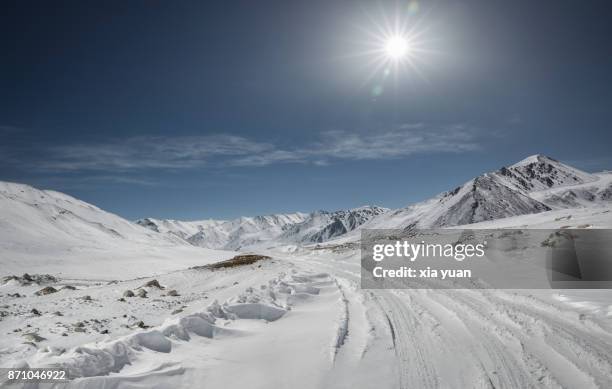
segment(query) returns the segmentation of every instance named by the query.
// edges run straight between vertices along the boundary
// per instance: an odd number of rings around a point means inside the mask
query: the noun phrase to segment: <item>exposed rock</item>
[[[30,312],[35,315],[38,316],[42,315],[41,314],[37,309],[33,308]]]
[[[76,290],[77,288],[71,285],[66,285],[62,287],[61,290]]]
[[[131,290],[127,290],[123,293],[123,297],[134,297],[135,295],[133,291]]]
[[[158,281],[155,279],[154,279],[147,282],[142,286],[145,287],[154,287],[160,289],[164,289],[164,287],[160,285]]]
[[[166,294],[167,296],[176,297],[181,295],[176,291],[176,290],[172,289],[173,290],[169,290]]]
[[[228,260],[223,261],[201,266],[192,267],[192,269],[206,269],[210,270],[227,268],[231,268],[239,266],[249,265],[262,260],[266,260],[271,259],[271,257],[262,255],[250,254],[244,255],[238,255]]]
[[[9,282],[10,281],[14,280],[19,281],[19,277],[14,275],[10,275],[8,276],[2,277],[1,282],[3,284],[5,284]]]
[[[170,313],[173,315],[183,312],[183,309],[179,309],[181,308],[174,310]]]
[[[135,324],[135,326],[136,326],[140,328],[149,328],[149,326],[145,325],[146,324],[142,321],[140,321]]]
[[[33,332],[29,332],[31,333],[26,333],[22,334],[22,338],[23,336],[27,341],[34,342],[40,342],[45,340],[47,339]]]
[[[142,289],[138,289],[135,296],[143,298],[147,298],[147,294],[146,290]]]
[[[58,290],[51,286],[48,286],[44,288],[34,293],[38,296],[46,295],[58,292]]]
[[[21,277],[13,275],[3,277],[1,281],[3,285],[4,284],[12,280],[17,281],[21,285],[29,285],[33,283],[37,284],[50,283],[57,283],[57,278],[53,276],[47,274],[37,275],[30,275],[26,273],[21,276]]]

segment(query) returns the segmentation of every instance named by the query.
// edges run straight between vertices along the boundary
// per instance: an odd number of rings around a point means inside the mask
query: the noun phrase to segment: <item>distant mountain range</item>
[[[299,244],[323,242],[363,228],[426,228],[455,226],[528,214],[533,214],[561,208],[572,208],[590,206],[612,201],[612,173],[590,174],[562,163],[552,158],[540,155],[533,155],[517,163],[477,177],[452,190],[440,194],[428,200],[403,208],[394,210],[373,206],[330,212],[319,211],[308,214],[302,213],[241,218],[229,221],[216,221],[212,220],[185,222],[171,220],[141,219],[137,223],[155,231],[178,236],[197,246],[212,248],[237,249],[263,244],[294,243]]]
[[[325,211],[316,211],[309,214],[302,213],[284,214],[250,217],[243,217],[229,221],[209,220],[188,222],[172,220],[161,220],[149,218],[138,220],[136,223],[155,231],[180,237],[197,246],[211,248],[219,248],[235,250],[271,242],[296,243],[305,243],[322,242],[344,234],[357,228],[369,220],[388,211],[388,209],[374,206],[365,206],[358,208],[331,212]]]
[[[540,213],[555,209],[589,207],[612,203],[612,173],[587,173],[545,156],[533,155],[515,164],[474,178],[456,188],[419,203],[393,210],[375,206],[369,206],[337,211],[322,211],[238,218],[234,220],[181,221],[146,218],[133,223],[70,196],[54,191],[44,191],[22,184],[0,182],[0,253],[21,253],[28,256],[36,251],[47,252],[63,247],[58,253],[70,253],[76,256],[81,248],[94,249],[101,257],[105,247],[126,245],[137,251],[142,247],[166,247],[175,246],[238,250],[279,245],[298,245],[318,243],[358,234],[361,228],[423,228],[455,226],[521,215]]]

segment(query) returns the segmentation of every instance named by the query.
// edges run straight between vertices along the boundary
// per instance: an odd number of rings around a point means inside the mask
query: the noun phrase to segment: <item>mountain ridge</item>
[[[535,154],[495,171],[483,173],[453,189],[439,194],[427,200],[394,210],[373,206],[337,211],[317,211],[305,214],[300,222],[284,224],[280,235],[270,234],[265,237],[242,239],[236,233],[229,243],[219,246],[221,240],[214,236],[223,233],[209,223],[206,229],[188,239],[191,243],[205,247],[225,248],[235,249],[268,241],[278,244],[300,244],[319,243],[352,233],[357,233],[362,228],[429,228],[448,227],[543,212],[570,206],[589,206],[597,202],[589,200],[598,197],[605,202],[612,196],[612,188],[599,188],[602,178],[596,174],[588,173],[565,164],[553,158],[539,154]],[[593,186],[576,193],[570,190],[577,186]],[[559,190],[571,191],[561,195],[553,194]],[[570,201],[573,195],[581,201]]]
[[[549,157],[534,155],[506,167],[479,175],[457,187],[426,200],[398,209],[389,209],[377,206],[366,206],[334,211],[321,210],[308,213],[301,212],[237,218],[230,220],[214,220],[186,221],[167,219],[143,218],[134,223],[71,196],[56,191],[40,190],[24,184],[0,182],[0,229],[6,241],[24,251],[32,250],[29,242],[40,242],[41,247],[60,240],[66,251],[76,247],[91,247],[102,251],[105,244],[119,245],[135,243],[150,246],[194,246],[212,249],[237,250],[272,247],[276,245],[298,245],[319,243],[353,234],[364,228],[428,228],[449,227],[568,208],[588,207],[612,203],[612,172],[587,173]]]

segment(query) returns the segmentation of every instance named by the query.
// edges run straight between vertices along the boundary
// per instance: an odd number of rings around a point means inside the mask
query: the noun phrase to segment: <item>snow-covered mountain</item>
[[[244,246],[249,246],[279,237],[288,226],[304,221],[307,215],[303,213],[294,213],[292,214],[281,214],[251,217],[242,217],[232,220],[218,220],[182,221],[147,218],[136,221],[137,224],[163,234],[178,236],[191,244],[201,247],[215,248],[238,249]]]
[[[450,191],[442,193],[434,198],[375,217],[362,228],[427,228],[463,225],[515,216],[538,213],[561,208],[573,208],[581,206],[590,206],[611,201],[612,196],[612,174],[608,173],[590,174],[569,166],[549,157],[534,155],[508,167],[503,167],[497,171],[483,174]]]
[[[475,177],[457,188],[440,194],[428,200],[395,210],[372,206],[331,212],[318,211],[307,214],[302,213],[262,216],[251,218],[245,217],[228,221],[210,220],[187,222],[173,220],[141,219],[137,223],[154,231],[177,236],[196,246],[212,248],[237,249],[264,245],[321,243],[347,234],[356,236],[360,228],[430,228],[462,225],[523,215],[533,214],[558,209],[591,206],[612,201],[612,173],[591,174],[562,163],[552,158],[541,155],[533,155],[507,167]]]
[[[586,173],[549,158],[538,156],[538,157],[522,161],[506,170],[502,169],[501,173],[509,177],[516,178],[522,186],[527,185],[530,196],[554,209],[577,208],[609,203],[612,199],[612,172],[605,172],[592,174]]]
[[[333,212],[321,211],[312,212],[303,222],[291,226],[281,235],[281,240],[290,242],[307,243],[319,243],[344,234],[357,228],[376,216],[384,214],[389,209],[375,206],[365,206],[347,210],[341,210]]]
[[[187,221],[161,220],[149,218],[138,220],[137,223],[154,231],[169,235],[177,236],[196,246],[214,248],[235,250],[273,242],[294,243],[304,243],[321,242],[353,230],[373,217],[385,213],[387,209],[374,206],[365,206],[358,208],[331,212],[325,211],[317,211],[309,214],[303,213],[281,214],[251,217],[243,217],[229,221],[221,220]]]
[[[503,179],[506,185],[529,193],[554,188],[571,186],[598,181],[598,177],[593,174],[587,173],[560,162],[552,158],[541,155],[532,155],[508,167],[504,167],[493,174]]]
[[[131,251],[137,257],[148,256],[162,258],[163,248],[180,247],[188,250],[195,247],[232,250],[293,244],[319,243],[347,235],[356,235],[360,228],[424,228],[463,225],[560,209],[596,206],[612,202],[612,173],[608,172],[593,174],[584,172],[548,157],[534,155],[510,166],[477,177],[452,190],[440,194],[428,200],[396,210],[370,206],[332,212],[322,211],[238,218],[233,220],[178,221],[147,218],[133,223],[62,193],[39,190],[26,185],[0,182],[0,260],[18,265],[19,261],[41,254],[46,254],[48,263],[79,257],[85,252],[90,260],[104,262],[108,256],[117,259],[117,255],[108,255],[110,248],[121,248],[121,256]]]
[[[120,276],[143,275],[143,262],[149,274],[201,263],[209,254],[216,259],[226,257],[227,254],[196,248],[174,235],[161,235],[83,201],[55,191],[37,189],[23,184],[0,182],[0,260],[2,273],[13,271],[20,274],[22,268],[38,269],[42,272],[59,266],[64,269],[71,269],[73,277],[86,273],[91,274],[91,269],[103,269],[105,274]]]
[[[48,240],[77,240],[82,243],[88,241],[94,243],[105,242],[112,240],[128,240],[133,242],[152,243],[166,242],[176,244],[181,244],[181,240],[171,236],[162,238],[118,216],[103,210],[95,206],[62,193],[48,190],[39,190],[28,185],[4,182],[0,182],[0,227],[2,231],[2,244],[8,242],[33,241],[44,242]]]

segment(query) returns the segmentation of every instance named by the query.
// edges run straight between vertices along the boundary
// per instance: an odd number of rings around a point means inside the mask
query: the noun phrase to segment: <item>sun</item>
[[[404,87],[418,80],[430,82],[422,68],[430,65],[443,54],[440,50],[442,39],[439,35],[439,24],[434,22],[427,16],[428,12],[421,13],[417,0],[408,0],[408,6],[404,8],[403,1],[392,8],[381,5],[363,8],[363,17],[354,23],[355,28],[347,41],[350,45],[352,53],[347,53],[338,57],[343,60],[347,59],[358,66],[362,67],[364,79],[361,84],[371,90],[372,96],[376,98],[392,88]]]
[[[409,54],[409,43],[405,37],[399,35],[391,37],[387,39],[384,46],[384,50],[386,54],[390,59],[395,60],[400,60]]]

